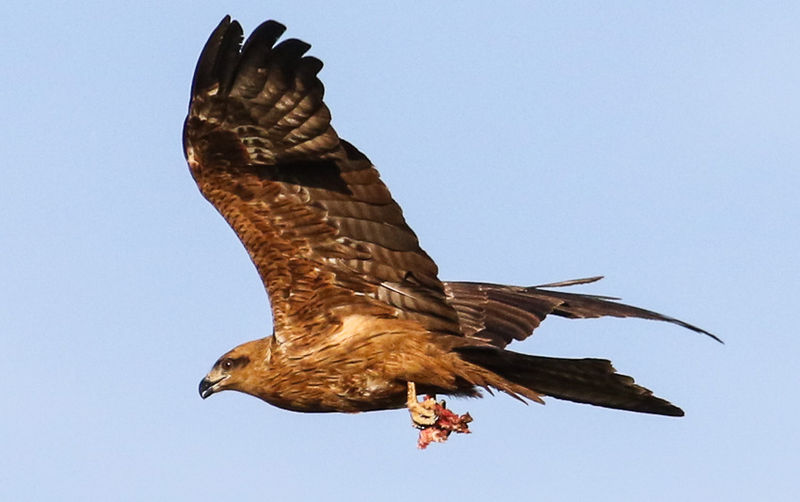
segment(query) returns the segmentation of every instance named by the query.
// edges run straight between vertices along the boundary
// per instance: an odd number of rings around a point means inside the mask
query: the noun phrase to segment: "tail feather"
[[[498,385],[499,389],[514,394],[513,387],[521,386],[535,393],[570,401],[623,410],[671,416],[684,416],[684,411],[663,399],[657,397],[649,390],[636,384],[633,378],[617,373],[609,361],[602,359],[566,359],[527,355],[491,347],[466,346],[454,349],[463,360],[481,367],[495,374],[512,384],[504,389],[501,381]]]

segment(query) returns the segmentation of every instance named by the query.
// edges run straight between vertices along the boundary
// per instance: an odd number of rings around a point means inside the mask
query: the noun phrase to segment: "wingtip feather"
[[[225,52],[230,52],[233,44],[237,53],[243,33],[241,26],[237,21],[231,19],[230,15],[226,15],[212,32],[202,50],[196,66],[192,84],[192,96],[196,95],[201,90],[220,83],[220,62],[229,61],[230,57],[225,57]],[[236,39],[236,44],[230,43]]]

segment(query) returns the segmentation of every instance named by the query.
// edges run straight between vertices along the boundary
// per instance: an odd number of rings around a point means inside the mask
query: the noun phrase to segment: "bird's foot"
[[[427,396],[422,402],[418,401],[414,382],[408,382],[408,393],[407,404],[411,417],[413,426],[419,429],[424,429],[433,426],[437,420],[436,405],[438,404],[432,396]]]
[[[425,449],[431,442],[445,442],[452,432],[461,433],[470,433],[468,426],[472,419],[469,413],[458,415],[447,409],[444,401],[436,401],[434,396],[428,395],[421,403],[417,398],[414,382],[408,382],[408,399],[407,404],[412,420],[413,425],[420,430],[418,441],[418,448]]]

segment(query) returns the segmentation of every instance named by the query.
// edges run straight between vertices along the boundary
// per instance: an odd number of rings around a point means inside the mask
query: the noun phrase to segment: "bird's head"
[[[247,392],[252,379],[256,376],[256,366],[268,359],[266,338],[248,342],[238,346],[225,354],[217,360],[211,370],[200,383],[199,388],[200,396],[204,399],[215,393],[225,390],[235,390]]]

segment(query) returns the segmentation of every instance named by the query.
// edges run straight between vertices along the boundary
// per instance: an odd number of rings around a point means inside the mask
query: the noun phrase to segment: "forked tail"
[[[566,400],[610,408],[670,416],[684,416],[684,411],[665,400],[657,397],[649,390],[634,383],[634,379],[626,375],[618,374],[608,360],[588,358],[584,359],[567,359],[527,355],[492,347],[467,346],[454,349],[462,359],[490,371],[511,383],[539,394]],[[510,390],[497,387],[507,392]]]

